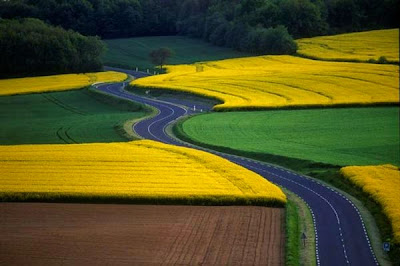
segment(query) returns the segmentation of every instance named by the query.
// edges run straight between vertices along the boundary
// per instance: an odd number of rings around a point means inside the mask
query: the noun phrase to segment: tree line
[[[0,17],[9,19],[14,18],[31,17],[40,19],[53,25],[60,26],[66,29],[71,29],[85,35],[98,36],[102,38],[118,38],[138,36],[171,35],[176,34],[175,25],[180,0],[11,0],[9,1],[0,1]]]
[[[163,35],[186,34],[207,39],[213,33],[217,30],[215,24],[221,28],[216,32],[221,32],[223,27],[230,33],[230,28],[242,26],[253,28],[275,28],[280,25],[286,27],[290,35],[297,37],[305,37],[388,27],[397,27],[398,9],[400,0],[9,0],[0,2],[0,18],[10,18],[35,17],[54,25],[80,32],[85,35],[97,35],[103,38],[112,38]]]
[[[68,32],[60,27],[51,26],[37,19],[29,18],[12,20],[0,19],[0,77],[16,77],[21,76],[44,75],[63,73],[76,73],[96,71],[100,71],[103,67],[100,58],[100,54],[104,51],[105,47],[102,41],[97,37],[86,37],[70,30]]]
[[[399,27],[397,23],[399,0],[185,0],[181,5],[177,22],[177,31],[181,34],[202,38],[217,45],[231,47],[244,51],[256,53],[277,53],[290,54],[296,50],[290,37],[299,38],[333,34],[391,27]]]

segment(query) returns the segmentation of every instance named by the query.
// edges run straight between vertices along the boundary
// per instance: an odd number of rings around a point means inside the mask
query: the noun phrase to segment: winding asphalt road
[[[360,265],[365,266],[378,264],[370,243],[361,215],[355,205],[343,195],[332,189],[308,177],[303,176],[286,169],[241,157],[213,151],[182,142],[167,134],[166,128],[178,118],[195,113],[182,102],[182,104],[161,101],[132,94],[124,90],[126,83],[118,83],[120,84],[102,85],[98,86],[97,89],[112,95],[155,107],[160,112],[152,118],[141,121],[134,126],[135,132],[143,138],[181,146],[186,146],[211,152],[256,172],[268,180],[295,193],[307,203],[313,215],[316,240],[317,265],[330,265],[334,266],[349,265]]]

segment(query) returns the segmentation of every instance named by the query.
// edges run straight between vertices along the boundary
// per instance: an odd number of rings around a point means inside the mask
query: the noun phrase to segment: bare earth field
[[[272,265],[284,265],[284,209],[275,208],[230,206],[217,207],[187,206],[123,205],[76,204],[9,203],[0,203],[0,265],[49,265],[72,264],[76,265],[99,264],[150,264],[219,265],[224,264],[235,265],[239,264]]]

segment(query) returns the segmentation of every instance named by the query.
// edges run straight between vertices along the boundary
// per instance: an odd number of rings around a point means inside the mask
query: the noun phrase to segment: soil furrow
[[[98,265],[150,264],[219,265],[284,265],[284,259],[282,249],[283,231],[280,225],[285,210],[278,208],[226,206],[182,206],[74,204],[12,203],[0,203],[0,265],[45,265],[49,264]],[[261,257],[253,258],[260,248]],[[262,219],[264,223],[260,225],[260,215],[269,219]],[[265,225],[265,230],[259,229]],[[274,243],[265,243],[270,240]]]

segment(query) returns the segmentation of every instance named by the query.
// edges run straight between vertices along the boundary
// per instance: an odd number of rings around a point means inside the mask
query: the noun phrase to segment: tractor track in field
[[[72,128],[64,129],[64,127],[60,127],[56,132],[57,137],[62,141],[67,144],[78,144],[78,142],[76,141],[70,136],[69,131]]]
[[[64,127],[60,127],[56,132],[56,134],[58,138],[59,139],[65,143],[68,144],[70,143],[62,136],[63,128]]]
[[[167,128],[181,117],[196,113],[188,108],[183,108],[180,104],[157,100],[132,94],[124,90],[126,83],[117,83],[97,86],[97,89],[112,95],[151,106],[159,111],[157,115],[149,119],[145,119],[134,125],[133,130],[143,138],[159,141],[169,144],[194,148],[213,153],[245,167],[259,174],[270,181],[289,190],[297,195],[305,201],[313,215],[316,249],[317,265],[360,265],[364,266],[371,265],[379,265],[371,245],[361,214],[355,205],[347,198],[337,191],[309,177],[300,175],[287,169],[242,157],[219,152],[190,144],[177,139],[167,133]]]
[[[67,138],[73,143],[77,144],[80,143],[76,141],[70,136],[69,132],[71,129],[71,127],[67,128],[69,129],[66,129],[64,133]]]
[[[42,93],[41,96],[47,100],[53,103],[61,108],[73,113],[80,115],[85,115],[87,114],[79,110],[74,107],[68,105],[57,99],[51,95],[47,93],[48,94]]]

